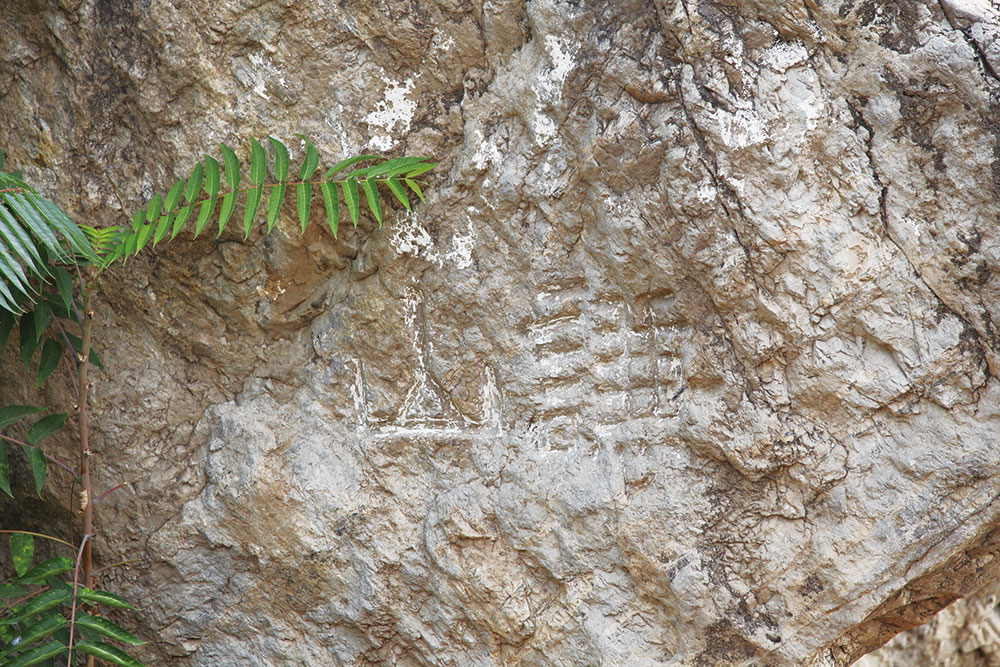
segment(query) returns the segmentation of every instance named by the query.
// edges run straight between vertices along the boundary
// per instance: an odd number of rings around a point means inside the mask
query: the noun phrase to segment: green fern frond
[[[165,195],[158,193],[151,198],[146,207],[137,211],[131,230],[121,234],[113,245],[101,244],[102,267],[135,255],[151,243],[155,245],[168,237],[172,239],[192,220],[196,237],[212,219],[217,220],[217,235],[221,235],[239,205],[243,205],[243,230],[245,239],[252,230],[265,199],[265,230],[270,233],[279,219],[290,188],[294,186],[295,207],[301,231],[305,231],[311,218],[313,196],[317,186],[323,199],[331,232],[336,236],[339,226],[340,200],[342,196],[352,223],[358,225],[363,199],[377,224],[381,226],[384,220],[381,196],[384,189],[407,210],[413,210],[410,198],[414,193],[423,202],[420,177],[438,164],[424,157],[387,158],[368,154],[347,158],[330,167],[321,179],[316,178],[320,158],[315,146],[303,135],[294,135],[304,143],[303,161],[296,180],[290,179],[290,154],[286,145],[274,136],[262,141],[250,138],[248,173],[241,172],[248,164],[241,161],[235,150],[220,143],[226,190],[220,190],[222,172],[219,161],[207,155],[195,165],[188,180],[178,180]],[[268,158],[264,145],[270,145],[274,159]]]
[[[85,234],[59,207],[38,193],[17,174],[0,171],[0,310],[12,313],[24,312],[23,304],[25,300],[34,300],[39,293],[39,285],[52,279],[54,264],[74,264],[79,261],[98,263],[100,258]]]
[[[305,232],[313,212],[312,200],[317,188],[323,200],[327,223],[335,238],[338,234],[341,196],[353,225],[358,226],[363,201],[380,228],[384,220],[381,196],[386,189],[407,211],[412,210],[412,195],[424,200],[422,176],[438,164],[424,157],[388,158],[367,154],[342,159],[323,173],[317,149],[304,135],[295,135],[305,147],[297,180],[292,180],[289,149],[279,139],[269,136],[265,142],[250,139],[249,160],[242,164],[235,150],[221,143],[222,162],[207,154],[195,164],[187,179],[178,180],[164,193],[156,193],[133,216],[130,225],[100,229],[74,223],[58,206],[39,194],[15,172],[0,172],[0,312],[24,313],[24,303],[37,300],[42,284],[53,282],[55,266],[85,263],[104,269],[120,259],[124,261],[145,249],[175,237],[186,227],[193,225],[196,238],[213,219],[221,236],[240,203],[243,207],[243,235],[249,237],[266,194],[265,232],[270,232],[279,220],[290,190],[294,187],[295,208],[301,232]],[[273,158],[269,159],[264,146],[269,145]],[[250,170],[244,175],[241,171],[247,164]]]

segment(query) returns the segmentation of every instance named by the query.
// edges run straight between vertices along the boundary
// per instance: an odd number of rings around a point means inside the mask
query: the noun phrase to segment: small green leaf
[[[133,232],[128,234],[124,241],[123,248],[126,260],[136,253],[137,242],[139,237],[139,233]]]
[[[47,338],[44,343],[41,355],[37,382],[37,386],[41,386],[58,365],[62,355],[62,346],[56,341],[51,338]]]
[[[5,444],[0,443],[0,488],[9,496],[13,498],[13,495],[10,488],[9,469],[9,463],[8,459],[7,448]]]
[[[389,169],[379,170],[379,175],[389,178],[393,178],[403,174],[410,173],[418,169],[423,169],[422,173],[434,168],[438,163],[426,163],[427,158],[402,158],[390,162],[394,163]]]
[[[413,211],[409,203],[405,190],[396,178],[389,178],[386,182],[390,190],[402,204],[403,204],[407,211]]]
[[[29,462],[32,472],[36,489],[36,494],[41,498],[41,493],[47,474],[47,461],[41,448],[24,445],[22,448]]]
[[[66,413],[59,413],[46,416],[36,422],[29,430],[25,437],[27,442],[34,445],[62,429],[67,415]]]
[[[262,198],[263,188],[262,184],[257,187],[252,189],[247,194],[247,202],[244,211],[244,222],[245,238],[247,238],[251,229]]]
[[[300,180],[305,181],[312,177],[318,166],[319,158],[318,152],[309,140],[302,134],[294,135],[301,139],[306,145],[306,155],[300,173]]]
[[[36,343],[39,343],[44,332],[51,320],[52,314],[52,309],[51,305],[44,301],[37,304],[34,313],[34,327],[36,339]]]
[[[47,636],[68,625],[68,623],[64,617],[58,613],[51,615],[47,615],[26,629],[19,635],[17,644],[8,646],[0,655],[1,656],[17,651],[20,647],[25,647]]]
[[[70,341],[77,355],[81,354],[82,348],[82,340],[73,334],[67,333],[66,336]],[[100,360],[93,347],[92,347],[89,354],[89,363],[105,371],[105,367]]]
[[[178,207],[180,200],[185,188],[185,182],[182,180],[178,180],[171,188],[166,196],[164,203],[164,211],[168,213],[173,212]]]
[[[22,249],[33,261],[29,262],[27,258],[24,259],[29,265],[34,264],[40,273],[44,272],[43,268],[47,263],[41,260],[40,254],[31,238],[30,234],[13,215],[7,207],[2,204],[4,200],[0,197],[0,220],[4,223],[3,228],[6,233],[5,237],[12,246],[19,245],[18,255]],[[14,239],[18,240],[15,245]]]
[[[9,312],[18,310],[16,303],[18,298],[11,294],[3,280],[0,280],[0,311],[5,311]]]
[[[0,286],[6,298],[5,310],[17,310],[13,303],[17,299],[11,293],[2,279],[6,278],[17,291],[25,294],[29,291],[35,291],[28,281],[21,265],[0,246]]]
[[[132,227],[131,227],[133,231],[138,231],[146,216],[146,211],[142,209],[138,209],[133,216]]]
[[[8,194],[1,195],[0,198],[5,200],[24,223],[41,242],[54,258],[62,259],[66,256],[66,252],[60,244],[48,223],[42,217],[41,211],[36,208],[36,201],[22,194]]]
[[[57,575],[74,569],[75,562],[71,558],[64,556],[59,556],[47,560],[31,569],[25,574],[19,578],[19,584],[30,585],[40,582],[48,577]]]
[[[358,221],[360,208],[359,201],[358,185],[355,179],[350,179],[340,185],[344,195],[345,202],[348,208],[353,223],[356,228]]]
[[[285,183],[279,183],[272,191],[269,200],[267,219],[267,230],[269,234],[277,220],[280,211],[280,208],[285,196],[286,188]]]
[[[29,312],[22,315],[19,327],[20,337],[20,352],[23,361],[27,366],[38,348],[39,344],[38,338],[36,337],[33,312]]]
[[[259,186],[263,184],[266,176],[266,156],[263,147],[255,138],[251,137],[251,160],[250,175],[251,181],[255,186]]]
[[[33,406],[23,405],[9,405],[0,408],[0,428],[4,427],[17,421],[28,415],[40,412],[41,408]]]
[[[50,642],[32,649],[18,656],[11,661],[4,663],[4,667],[29,667],[50,659],[67,651],[67,647],[63,644],[59,642]]]
[[[229,192],[223,198],[220,214],[218,235],[221,235],[235,208],[237,192]]]
[[[97,641],[85,640],[76,644],[76,649],[95,656],[119,666],[124,667],[146,667],[143,663],[132,657],[123,651],[109,644]]]
[[[34,539],[32,535],[23,533],[11,533],[9,539],[12,561],[18,577],[23,576],[30,568],[31,562],[34,556]]]
[[[9,335],[16,321],[13,314],[5,310],[0,310],[0,349],[5,349]]]
[[[407,178],[414,178],[431,170],[435,168],[438,163],[424,163],[411,170],[407,171]]]
[[[376,183],[373,178],[369,178],[363,182],[364,189],[366,196],[367,202],[378,223],[380,229],[382,225],[382,217],[380,201]]]
[[[310,182],[302,182],[297,184],[296,188],[297,200],[297,211],[302,233],[305,233],[309,218],[311,206],[312,189]]]
[[[133,254],[138,254],[145,246],[152,236],[154,229],[154,225],[148,223],[141,228],[137,237],[136,246]]]
[[[334,237],[337,238],[337,234],[339,222],[339,197],[334,180],[321,183],[321,190],[327,214],[328,222]]]
[[[80,587],[77,592],[78,598],[85,601],[95,604],[100,604],[111,607],[134,610],[137,609],[120,597],[108,592],[99,590],[95,590],[85,587]]]
[[[275,150],[275,177],[277,181],[282,182],[287,180],[289,168],[289,154],[286,146],[280,141],[272,137],[268,137],[268,141],[271,143]]]
[[[423,162],[426,158],[416,157],[403,157],[401,158],[395,158],[357,170],[349,175],[348,178],[354,177],[362,180],[373,177],[386,175],[391,176],[396,174],[405,172],[414,168],[419,164]]]
[[[115,623],[105,618],[97,616],[93,616],[82,612],[76,619],[76,623],[81,626],[88,628],[102,635],[110,637],[122,643],[136,645],[140,645],[148,643],[139,639],[134,635]]]
[[[0,618],[0,625],[9,625],[20,622],[25,619],[62,604],[72,599],[72,592],[70,588],[62,588],[49,591],[31,600],[22,607],[14,614],[8,617]]]
[[[68,254],[60,244],[52,230],[51,225],[43,219],[42,214],[36,207],[37,201],[29,198],[23,194],[7,194],[0,195],[0,198],[6,201],[18,216],[51,254],[56,259],[61,260]]]
[[[162,210],[162,196],[157,192],[152,198],[149,204],[149,206],[146,212],[146,222],[151,223],[159,217]]]
[[[230,189],[235,191],[238,188],[240,180],[239,161],[234,151],[224,144],[219,144],[222,152],[225,164],[226,180]]]
[[[195,234],[195,239],[197,237],[211,218],[217,203],[217,197],[213,197],[201,204],[198,217],[196,221]]]
[[[176,214],[170,213],[170,214],[162,216],[158,222],[153,237],[153,244],[154,246],[159,243],[169,230]]]
[[[193,209],[192,205],[187,205],[180,208],[175,218],[171,232],[171,239],[175,238],[189,217]]]
[[[4,162],[4,155],[2,149],[0,149],[0,170],[2,170]]]
[[[69,218],[63,210],[47,199],[36,194],[26,195],[28,200],[42,215],[50,226],[64,237],[72,250],[84,256],[90,261],[95,261],[97,258],[80,227]]]
[[[184,193],[185,203],[192,204],[197,196],[202,187],[204,178],[204,170],[201,161],[198,161],[195,166],[189,179]]]
[[[381,159],[381,156],[373,155],[360,155],[358,156],[352,157],[339,162],[327,171],[324,178],[329,179],[337,173],[348,167],[365,160],[377,159]]]
[[[0,237],[28,267],[34,273],[45,273],[39,264],[40,260],[37,251],[27,237],[27,233],[0,202]]]
[[[69,272],[65,269],[61,267],[54,267],[54,277],[57,288],[61,298],[66,308],[67,312],[73,313],[73,287],[72,278]]]
[[[126,241],[132,232],[126,232],[116,244],[113,251],[110,256],[105,259],[103,266],[107,267],[120,258],[125,255],[126,245]]]
[[[214,200],[217,196],[219,192],[220,178],[220,169],[218,161],[206,154],[205,159],[205,189],[209,199]],[[237,184],[238,182],[238,171],[237,173]]]

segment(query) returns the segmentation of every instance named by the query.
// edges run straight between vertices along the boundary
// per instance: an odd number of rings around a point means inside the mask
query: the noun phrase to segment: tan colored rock
[[[427,203],[410,216],[396,211],[380,231],[368,219],[334,239],[318,225],[301,237],[293,220],[270,238],[178,241],[108,275],[100,335],[111,373],[96,386],[98,484],[136,481],[136,495],[113,495],[99,511],[100,560],[143,559],[106,582],[142,604],[146,663],[186,665],[304,664],[493,665],[845,665],[997,575],[998,307],[996,21],[986,2],[573,1],[192,2],[84,1],[29,7],[0,21],[0,146],[81,222],[115,224],[144,196],[166,188],[217,142],[305,132],[329,158],[369,150],[436,156],[442,161]],[[4,399],[18,393],[21,372],[11,358],[0,369]],[[58,480],[48,502],[66,502]]]
[[[909,665],[939,665],[943,667],[989,667],[1000,663],[1000,619],[997,612],[997,599],[998,583],[992,582],[973,594],[945,608],[925,624],[898,635],[886,645],[855,663],[856,667],[891,667]]]

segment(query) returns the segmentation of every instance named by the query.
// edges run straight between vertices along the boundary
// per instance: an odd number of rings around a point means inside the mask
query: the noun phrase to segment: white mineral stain
[[[540,147],[549,142],[556,134],[556,123],[545,111],[549,104],[560,101],[562,87],[566,79],[575,66],[574,55],[564,43],[555,36],[546,35],[544,39],[545,52],[552,67],[544,70],[533,86],[537,100],[537,106],[533,111],[531,123],[535,141]]]
[[[767,131],[761,118],[749,109],[742,109],[733,114],[726,114],[721,118],[720,129],[720,137],[725,145],[731,148],[742,148],[762,143],[767,139]]]
[[[543,146],[551,140],[556,134],[556,127],[555,123],[549,116],[538,110],[534,111],[532,128],[536,143],[540,146]]]
[[[270,99],[270,97],[266,92],[266,86],[269,81],[276,80],[281,86],[285,84],[284,74],[269,60],[262,50],[261,52],[249,55],[249,60],[253,68],[253,80],[252,91],[264,99]]]
[[[778,72],[783,73],[792,67],[804,63],[808,58],[808,52],[804,44],[800,42],[780,42],[767,49],[760,60],[761,64],[764,64]]]
[[[487,140],[480,129],[475,129],[476,140],[474,143],[477,147],[474,153],[472,154],[471,159],[476,168],[482,170],[490,165],[500,163],[502,158],[499,148],[492,142]]]
[[[436,31],[432,43],[432,47],[439,51],[448,52],[455,46],[455,41],[453,36],[449,34]]]
[[[434,241],[428,232],[420,223],[416,213],[410,213],[399,218],[397,225],[393,226],[391,235],[387,238],[390,246],[398,254],[424,258],[435,263],[440,267],[443,266],[444,260],[436,249]]]
[[[472,251],[475,244],[475,239],[471,217],[467,217],[467,234],[455,234],[452,238],[450,246],[445,255],[445,260],[451,263],[458,269],[466,269],[473,264]]]
[[[382,151],[389,150],[395,142],[390,133],[398,132],[404,134],[408,132],[418,104],[408,97],[414,86],[414,82],[411,77],[401,84],[394,79],[386,78],[387,87],[383,97],[374,110],[365,117],[365,122],[373,126],[381,128],[384,132],[373,135],[368,143],[370,147]]]
[[[552,69],[548,77],[550,85],[558,92],[575,65],[573,54],[567,52],[559,39],[551,35],[546,35],[544,42],[552,64]]]

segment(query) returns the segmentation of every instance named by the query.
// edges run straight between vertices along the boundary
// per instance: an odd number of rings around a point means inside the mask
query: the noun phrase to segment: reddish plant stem
[[[90,473],[89,418],[89,398],[90,384],[88,376],[93,314],[91,307],[91,295],[93,268],[87,268],[86,277],[89,282],[85,282],[77,267],[83,299],[83,313],[79,315],[81,324],[81,350],[78,358],[79,368],[78,404],[79,410],[80,464],[81,490],[84,534],[81,551],[85,587],[95,588],[95,575],[92,556],[92,541],[87,538],[93,537],[93,500]],[[95,657],[88,653],[86,660],[86,667],[94,667]],[[75,597],[74,599],[74,619],[75,617]],[[74,596],[76,589],[76,583],[74,583]],[[67,665],[73,665],[68,660]]]
[[[74,571],[74,577],[72,607],[69,635],[69,651],[67,657],[67,665],[72,667],[72,659],[73,643],[77,605],[77,596],[79,584],[79,573],[81,562],[81,558],[88,547],[90,543],[89,539],[91,535],[86,533],[83,538],[79,549]]]
[[[55,322],[62,336],[66,346],[66,349],[70,351],[70,357],[73,353],[73,347],[69,338],[59,318],[55,318]],[[74,363],[70,362],[68,368],[73,387],[75,393],[79,395],[79,388],[76,376],[73,370]]]
[[[0,530],[0,534],[6,534],[19,533],[41,538],[57,542],[72,548],[74,545],[64,540],[48,535],[40,533],[22,530],[4,529]]]
[[[95,576],[107,570],[108,570],[138,562],[142,559],[130,559],[128,560],[124,560],[95,570]]]
[[[83,533],[84,537],[82,556],[84,585],[91,588],[94,584],[94,573],[91,544],[87,537],[93,534],[93,513],[92,490],[90,475],[89,418],[88,404],[90,385],[88,377],[92,321],[92,313],[90,309],[90,286],[81,283],[84,311],[82,321],[82,339],[80,356],[78,357],[79,373],[78,407],[80,459],[80,473],[82,488]]]
[[[48,454],[43,452],[43,454],[46,459],[74,476],[77,474],[72,468]],[[0,435],[0,439],[2,439],[26,447],[32,447],[32,445],[11,437],[1,434]]]
[[[5,606],[2,611],[12,610],[19,605],[38,596],[51,589],[49,586],[45,586],[38,590],[33,592]]]
[[[107,496],[116,491],[122,488],[131,484],[131,482],[123,482],[110,489],[99,495],[93,499],[93,504],[99,502]]]

